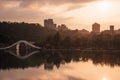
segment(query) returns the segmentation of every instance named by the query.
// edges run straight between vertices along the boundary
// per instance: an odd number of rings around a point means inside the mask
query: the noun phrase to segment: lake
[[[31,53],[30,54],[32,54],[27,57],[25,56],[29,54],[29,53],[18,55],[20,57],[14,56],[19,54],[17,54],[13,52],[13,54],[12,55],[10,51],[0,51],[0,80],[120,80],[120,51],[114,50],[106,51],[108,50],[80,50],[82,51],[76,50],[77,51],[73,50],[51,50],[47,51],[43,50],[44,51],[35,51],[35,54]]]

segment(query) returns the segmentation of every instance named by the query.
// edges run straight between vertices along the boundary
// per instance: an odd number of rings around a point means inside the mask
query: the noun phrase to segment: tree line
[[[21,23],[15,22],[0,22],[0,43],[9,44],[11,44],[19,40],[24,40],[31,41],[35,42],[35,45],[41,46],[46,48],[50,48],[54,49],[58,48],[62,49],[67,48],[75,49],[73,48],[82,49],[119,49],[120,47],[120,34],[111,34],[111,32],[107,33],[102,32],[98,34],[91,33],[87,34],[83,34],[76,30],[56,31],[58,30],[49,29],[44,27],[39,24],[28,23],[22,22]]]
[[[78,37],[71,38],[70,36],[67,36],[63,38],[62,37],[60,34],[60,32],[58,32],[52,37],[48,37],[44,43],[46,46],[46,47],[51,48],[70,48],[77,49],[75,48],[80,49],[119,49],[120,47],[120,34],[110,35],[112,34],[101,34],[103,33],[97,34],[92,34],[92,33],[86,36]]]
[[[0,57],[0,62],[1,60],[0,66],[0,70],[17,69],[19,68],[24,69],[30,67],[39,67],[43,65],[44,65],[44,69],[50,70],[54,69],[54,67],[50,68],[52,67],[47,67],[46,65],[56,66],[58,69],[61,65],[69,63],[72,61],[77,62],[86,62],[90,60],[92,61],[94,65],[99,65],[97,64],[103,65],[107,65],[111,67],[118,66],[120,66],[120,57],[119,59],[120,55],[118,50],[118,52],[106,51],[107,52],[102,51],[104,52],[96,51],[87,51],[83,52],[77,51],[73,51],[69,50],[67,51],[43,51],[38,54],[35,54],[31,56],[28,58],[22,60],[17,58],[17,57],[14,56],[5,52],[1,52]],[[116,54],[117,55],[112,55],[112,54]]]

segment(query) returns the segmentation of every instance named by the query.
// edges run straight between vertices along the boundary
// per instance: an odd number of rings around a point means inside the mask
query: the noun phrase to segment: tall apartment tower
[[[114,31],[114,25],[110,25],[110,31]]]
[[[92,32],[95,33],[100,33],[100,24],[96,23],[95,22],[92,26]]]
[[[52,29],[56,29],[56,25],[53,21],[53,19],[45,19],[44,22],[44,27]]]

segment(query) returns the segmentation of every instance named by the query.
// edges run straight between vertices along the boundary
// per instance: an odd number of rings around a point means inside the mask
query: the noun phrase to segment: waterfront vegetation
[[[120,34],[115,34],[117,33],[108,31],[107,33],[104,31],[103,31],[100,33],[95,33],[89,32],[85,30],[83,32],[79,30],[64,30],[66,31],[61,30],[57,30],[46,28],[40,25],[41,24],[30,23],[20,22],[22,23],[12,22],[0,22],[0,43],[5,44],[11,44],[20,40],[25,40],[34,42],[35,45],[46,48],[51,49],[63,49],[67,48],[74,49],[92,49],[119,49],[120,47]]]

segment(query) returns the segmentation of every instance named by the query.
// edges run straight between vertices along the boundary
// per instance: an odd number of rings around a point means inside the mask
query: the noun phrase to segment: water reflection
[[[30,52],[31,53],[27,53],[23,55],[22,55],[19,53],[20,54],[16,53],[15,53],[9,50],[5,50],[5,52],[10,53],[10,54],[15,56],[16,57],[20,59],[25,59],[29,57],[29,56],[33,56],[31,55],[41,52],[39,50]],[[17,51],[17,50],[16,49],[16,51]]]
[[[71,61],[76,62],[84,62],[93,61],[91,62],[95,65],[106,65],[112,67],[116,66],[120,66],[120,51],[75,51],[71,50],[65,51],[60,51],[54,50],[56,51],[46,51],[36,52],[38,53],[31,55],[33,56],[29,56],[29,57],[24,59],[20,59],[12,55],[7,52],[3,51],[0,51],[0,69],[4,70],[9,69],[13,69],[11,68],[15,69],[22,68],[22,69],[30,67],[38,67],[42,65],[44,65],[44,69],[47,70],[52,70],[56,67],[58,68],[62,65],[67,64],[65,63],[70,63]]]
[[[19,55],[20,55],[20,49],[19,51],[20,44],[17,44],[16,47],[16,54]]]

